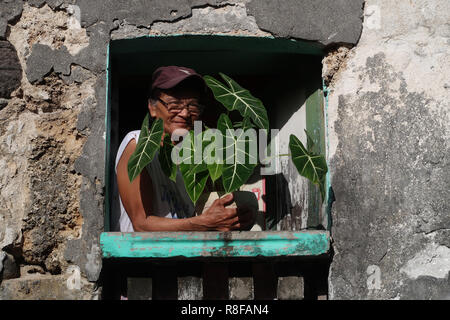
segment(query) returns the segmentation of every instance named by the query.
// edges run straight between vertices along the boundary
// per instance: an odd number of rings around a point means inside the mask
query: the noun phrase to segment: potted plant
[[[204,76],[204,80],[213,93],[215,99],[225,107],[226,112],[219,115],[216,128],[203,130],[196,128],[185,135],[182,142],[173,146],[171,137],[164,135],[162,119],[156,119],[149,128],[149,115],[145,116],[135,152],[130,158],[128,165],[128,174],[131,181],[152,161],[158,151],[158,155],[161,166],[167,176],[175,181],[177,166],[181,172],[187,193],[201,213],[215,198],[211,196],[212,192],[217,192],[216,197],[229,193],[234,192],[234,198],[237,203],[241,202],[254,207],[256,198],[250,191],[248,196],[238,194],[238,190],[248,181],[258,164],[255,148],[258,144],[256,130],[269,130],[269,121],[266,110],[262,102],[232,79],[224,74],[220,73],[224,83],[210,76]],[[300,175],[310,180],[319,187],[323,202],[325,195],[324,183],[327,167],[324,156],[312,153],[312,141],[307,132],[308,142],[308,150],[295,135],[290,135],[289,147],[291,158]],[[240,113],[243,120],[232,122],[228,113],[236,110]],[[208,182],[213,187],[205,193],[205,188]]]

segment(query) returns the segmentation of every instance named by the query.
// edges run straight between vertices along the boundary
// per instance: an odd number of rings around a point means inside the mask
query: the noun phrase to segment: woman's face
[[[200,114],[190,111],[187,106],[191,106],[190,109],[192,109],[192,106],[199,105],[200,99],[200,94],[192,89],[186,88],[175,89],[160,91],[156,98],[153,102],[149,102],[149,110],[152,117],[161,118],[164,122],[164,132],[171,135],[175,132],[176,134],[180,135],[187,130],[192,130],[194,126],[194,121],[199,120],[200,118]],[[172,106],[179,106],[178,110]]]

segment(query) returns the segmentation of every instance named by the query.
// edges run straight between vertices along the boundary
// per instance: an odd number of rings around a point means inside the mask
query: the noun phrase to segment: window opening
[[[315,140],[315,150],[325,155],[325,146],[321,68],[321,52],[319,48],[300,42],[282,39],[222,36],[194,36],[145,37],[134,39],[111,41],[109,49],[108,78],[108,97],[107,138],[108,143],[107,178],[106,231],[118,231],[118,220],[120,212],[117,188],[115,180],[114,163],[119,145],[125,135],[130,131],[140,129],[142,121],[147,112],[147,92],[153,71],[160,66],[169,65],[178,65],[192,68],[202,75],[210,75],[220,80],[219,72],[228,75],[262,101],[267,110],[271,129],[279,129],[280,153],[286,152],[290,133],[296,134],[306,146],[305,128]],[[264,190],[257,191],[265,204],[264,230],[293,231],[326,226],[323,207],[327,201],[320,202],[320,194],[312,184],[298,174],[289,158],[280,159],[279,172],[274,175],[264,176]],[[217,101],[217,112],[214,107],[207,108],[204,122],[214,122],[216,117],[225,110]]]

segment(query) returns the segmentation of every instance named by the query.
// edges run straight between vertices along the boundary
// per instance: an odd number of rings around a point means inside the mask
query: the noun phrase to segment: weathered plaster
[[[316,41],[324,45],[329,45],[335,43],[341,43],[356,44],[361,34],[362,11],[364,0],[351,1],[341,0],[336,0],[332,2],[325,0],[310,1],[306,0],[252,0],[246,6],[249,14],[255,17],[257,25],[263,30],[269,32],[278,37],[286,37]]]
[[[239,35],[247,35],[265,37],[271,36],[271,33],[260,31],[253,16],[248,16],[244,3],[215,8],[210,6],[202,8],[192,9],[192,16],[182,20],[171,23],[165,22],[156,22],[152,24],[150,34],[159,35],[182,33],[197,34],[216,34]]]
[[[99,291],[94,288],[94,284],[86,281],[82,277],[78,278],[76,272],[71,269],[68,274],[58,275],[40,275],[32,274],[23,276],[22,278],[3,281],[0,287],[0,300],[93,300],[100,299]]]
[[[365,20],[362,34],[357,46],[348,52],[344,66],[330,88],[328,113],[331,181],[336,198],[333,208],[333,221],[332,234],[335,252],[329,279],[330,299],[423,299],[448,297],[450,291],[447,262],[448,256],[448,230],[450,226],[449,205],[450,175],[449,151],[450,114],[449,110],[450,92],[446,87],[450,58],[448,53],[450,9],[448,1],[419,1],[414,3],[370,0],[365,3]]]
[[[0,146],[2,155],[2,179],[1,188],[2,218],[5,222],[0,229],[1,248],[12,254],[14,264],[30,264],[36,266],[31,270],[41,270],[49,276],[53,274],[63,274],[68,264],[63,256],[67,240],[79,238],[83,219],[80,212],[80,200],[79,193],[82,177],[73,170],[74,162],[79,157],[88,132],[81,133],[76,130],[77,117],[87,100],[92,100],[95,93],[93,86],[96,80],[92,72],[63,61],[52,61],[52,53],[59,50],[65,50],[67,56],[71,56],[65,45],[74,53],[86,47],[86,32],[70,29],[75,25],[65,10],[54,12],[46,4],[40,8],[34,8],[25,3],[19,19],[8,28],[7,39],[15,48],[23,72],[19,88],[12,93],[7,105],[1,112]],[[38,69],[43,66],[45,70],[36,77],[28,79],[29,67]],[[37,46],[44,49],[41,58],[33,61],[32,48]],[[1,287],[6,290],[9,285],[5,280]],[[7,292],[4,297],[12,297],[12,291]],[[22,271],[14,277],[24,277]],[[48,62],[52,64],[50,68],[45,69]],[[67,74],[66,78],[59,77],[63,73]],[[48,279],[35,280],[48,282]],[[76,77],[69,76],[72,71]]]
[[[323,45],[339,42],[356,43],[361,27],[361,0],[346,6],[340,1],[327,6],[310,7],[309,2],[278,2],[275,11],[272,3],[251,1],[189,0],[149,1],[130,1],[50,0],[1,0],[0,38],[9,41],[17,52],[22,74],[20,84],[5,101],[0,101],[0,146],[3,157],[0,161],[1,182],[0,233],[1,249],[7,251],[13,263],[22,265],[20,278],[1,281],[0,296],[4,298],[96,298],[92,283],[98,279],[101,268],[99,236],[103,229],[106,87],[106,72],[107,50],[111,37],[124,38],[147,34],[208,33],[245,34],[259,36],[278,36],[315,41]],[[330,11],[338,20],[329,19]],[[298,19],[300,13],[305,13],[302,19]]]
[[[438,245],[434,243],[429,243],[426,248],[419,252],[400,269],[400,271],[406,274],[410,279],[416,279],[421,276],[428,276],[441,279],[446,279],[450,270],[450,248],[446,246]]]

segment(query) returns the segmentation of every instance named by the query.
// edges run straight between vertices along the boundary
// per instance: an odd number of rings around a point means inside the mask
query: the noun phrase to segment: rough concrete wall
[[[0,192],[1,214],[0,235],[2,283],[0,289],[0,299],[23,298],[38,298],[43,297],[76,298],[95,295],[93,284],[81,280],[80,269],[74,262],[64,258],[67,243],[82,237],[83,216],[80,207],[80,190],[86,183],[81,174],[74,169],[74,163],[80,156],[90,130],[77,125],[79,116],[96,101],[94,86],[97,77],[93,72],[63,59],[59,63],[65,67],[57,67],[52,56],[55,52],[64,51],[69,56],[74,55],[88,45],[89,37],[66,10],[54,11],[48,5],[37,8],[21,1],[10,2],[20,6],[12,23],[5,33],[3,42],[15,49],[14,70],[20,70],[18,83],[8,90],[10,94],[3,97],[5,103],[0,112],[0,161],[1,173]],[[76,283],[70,291],[66,282],[70,279]],[[48,293],[39,291],[49,286]],[[42,57],[38,58],[37,52],[43,52]]]
[[[324,60],[325,65],[334,61],[342,65],[331,79],[328,112],[329,117],[331,177],[336,199],[333,209],[333,234],[335,251],[329,279],[330,299],[450,299],[450,165],[449,161],[450,103],[449,79],[450,67],[450,2],[443,0],[400,1],[388,0],[368,0],[365,4],[365,19],[362,35],[357,46],[350,50],[342,48]],[[326,79],[330,68],[325,68]]]
[[[338,43],[344,43],[355,44],[359,39],[361,32],[361,20],[363,4],[363,0],[335,0],[331,2],[327,0],[253,0],[248,5],[248,10],[251,15],[255,16],[257,24],[262,29],[271,32],[274,36],[295,38],[314,41],[326,46]]]
[[[325,20],[322,10],[326,1],[319,0],[320,5],[315,8],[304,2],[280,2],[275,11],[272,3],[267,1],[176,0],[164,1],[16,0],[0,0],[0,138],[0,299],[96,299],[99,295],[95,285],[102,267],[98,238],[103,229],[106,86],[106,63],[108,42],[112,39],[127,38],[150,34],[202,33],[211,34],[219,33],[260,36],[278,36],[315,41],[323,45],[338,42],[355,43],[360,33],[362,0],[355,1],[346,6],[339,1],[326,12],[338,12],[336,25],[345,24],[345,28],[334,28],[333,24],[322,22],[306,33],[300,31],[308,28],[314,16]],[[308,6],[308,19],[294,19],[305,12],[303,6]],[[274,23],[268,23],[267,15]]]

